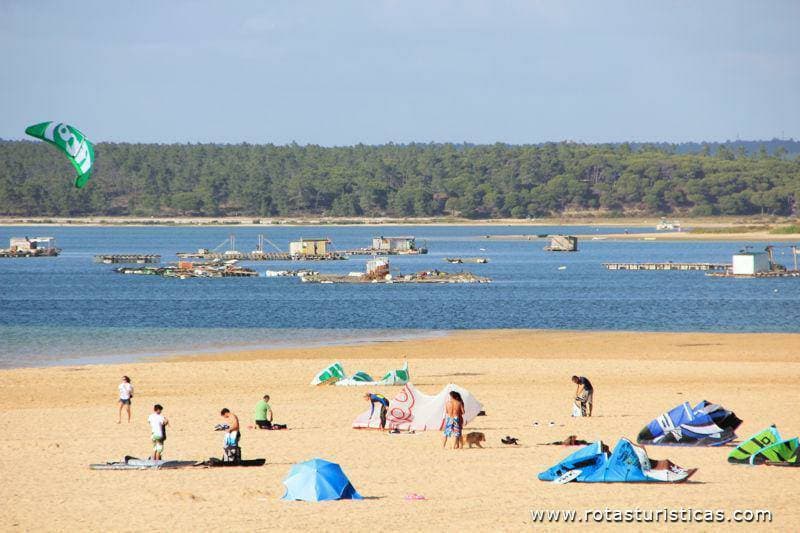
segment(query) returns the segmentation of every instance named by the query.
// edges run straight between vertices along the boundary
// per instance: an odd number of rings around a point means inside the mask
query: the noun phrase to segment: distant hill
[[[743,148],[748,155],[757,155],[762,148],[766,150],[767,154],[774,155],[782,148],[785,152],[784,157],[792,159],[800,155],[800,142],[793,139],[784,140],[778,139],[773,139],[768,141],[758,140],[741,140],[721,142],[685,142],[672,144],[668,143],[630,143],[633,149],[637,149],[647,145],[655,146],[661,149],[674,151],[679,154],[699,154],[707,147],[714,155],[720,146],[724,146],[736,153]]]

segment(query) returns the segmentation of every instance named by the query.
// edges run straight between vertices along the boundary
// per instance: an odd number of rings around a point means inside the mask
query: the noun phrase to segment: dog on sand
[[[483,447],[480,442],[485,442],[485,437],[484,433],[480,432],[471,432],[466,434],[465,438],[469,448],[472,448],[474,444],[480,448],[484,448]]]

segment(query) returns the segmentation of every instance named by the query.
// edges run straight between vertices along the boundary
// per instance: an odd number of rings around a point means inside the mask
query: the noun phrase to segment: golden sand
[[[0,531],[177,531],[301,529],[344,530],[519,530],[531,528],[530,509],[648,509],[768,509],[774,514],[769,530],[793,530],[800,519],[796,490],[800,483],[800,469],[727,465],[728,449],[648,448],[652,458],[669,458],[681,466],[700,468],[692,482],[678,485],[543,483],[535,476],[576,448],[539,445],[573,434],[588,440],[600,438],[613,445],[620,436],[633,438],[648,421],[682,401],[712,400],[734,410],[744,421],[738,432],[743,438],[774,422],[787,437],[800,434],[800,334],[611,333],[599,332],[482,331],[457,333],[440,338],[350,346],[232,353],[145,363],[0,371],[0,477]],[[438,432],[393,436],[377,431],[352,430],[351,421],[369,405],[361,397],[364,389],[308,386],[312,376],[329,361],[340,360],[348,371],[364,370],[375,376],[399,365],[407,356],[414,384],[425,393],[435,393],[451,381],[467,388],[483,403],[487,412],[466,429],[485,432],[487,449],[442,450]],[[220,407],[228,407],[249,422],[255,402],[266,392],[271,394],[276,420],[290,425],[288,431],[245,430],[241,444],[245,457],[266,457],[269,463],[261,468],[158,471],[91,471],[87,465],[130,455],[145,457],[150,448],[147,417],[154,402],[162,403],[171,422],[164,458],[199,459],[221,455],[222,434],[213,432]],[[292,464],[318,456],[339,463],[366,500],[311,503],[281,501],[282,481]],[[570,419],[573,373],[588,375],[596,386],[595,418]],[[121,374],[131,375],[135,389],[133,422],[117,425],[116,389]],[[520,438],[521,447],[506,447],[499,442],[506,434]],[[408,493],[424,494],[426,501],[405,501]],[[391,397],[398,388],[386,387],[379,391]],[[711,530],[711,524],[694,525],[700,530]]]

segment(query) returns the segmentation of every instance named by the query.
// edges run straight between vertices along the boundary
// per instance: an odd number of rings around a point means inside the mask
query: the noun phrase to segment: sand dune
[[[2,473],[0,521],[1,530],[171,530],[175,531],[301,529],[368,531],[378,527],[394,530],[518,530],[531,527],[530,509],[720,509],[769,509],[775,517],[769,529],[792,529],[800,518],[795,495],[800,469],[727,465],[727,449],[649,448],[650,455],[699,469],[692,483],[671,486],[572,484],[561,486],[536,481],[536,474],[569,453],[567,448],[537,445],[573,434],[588,439],[602,438],[612,444],[621,436],[634,437],[646,422],[679,402],[706,399],[722,403],[745,420],[739,432],[742,438],[774,422],[789,436],[800,434],[797,406],[800,399],[800,334],[676,334],[490,331],[457,333],[441,338],[344,347],[249,352],[133,364],[0,371],[0,469]],[[327,360],[339,359],[348,369],[380,374],[407,356],[415,385],[429,394],[451,381],[468,388],[485,406],[488,416],[476,419],[470,429],[486,432],[488,449],[441,450],[439,433],[397,436],[349,429],[352,419],[366,407],[361,389],[307,386],[310,378]],[[245,431],[241,445],[246,457],[267,457],[268,466],[249,469],[158,471],[90,471],[87,464],[150,452],[146,416],[155,401],[162,403],[172,423],[165,454],[167,458],[198,459],[220,454],[222,435],[211,430],[223,405],[249,420],[254,403],[264,391],[271,393],[277,421],[288,423],[290,431]],[[293,463],[317,456],[339,462],[366,500],[313,504],[281,501],[283,479]],[[596,418],[570,419],[573,372],[590,376],[596,387]],[[133,423],[116,425],[116,385],[122,372],[132,376],[136,390]],[[520,437],[521,447],[505,447],[498,440],[505,435]],[[428,501],[404,501],[405,494],[422,493]],[[396,389],[388,387],[381,391],[390,396]]]

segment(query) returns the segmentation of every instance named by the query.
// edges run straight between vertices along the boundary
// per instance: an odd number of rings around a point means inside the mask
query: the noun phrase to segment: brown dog
[[[480,448],[484,448],[483,447],[480,442],[485,442],[485,437],[484,433],[480,432],[471,432],[466,434],[465,438],[469,448],[473,448],[473,444]]]

